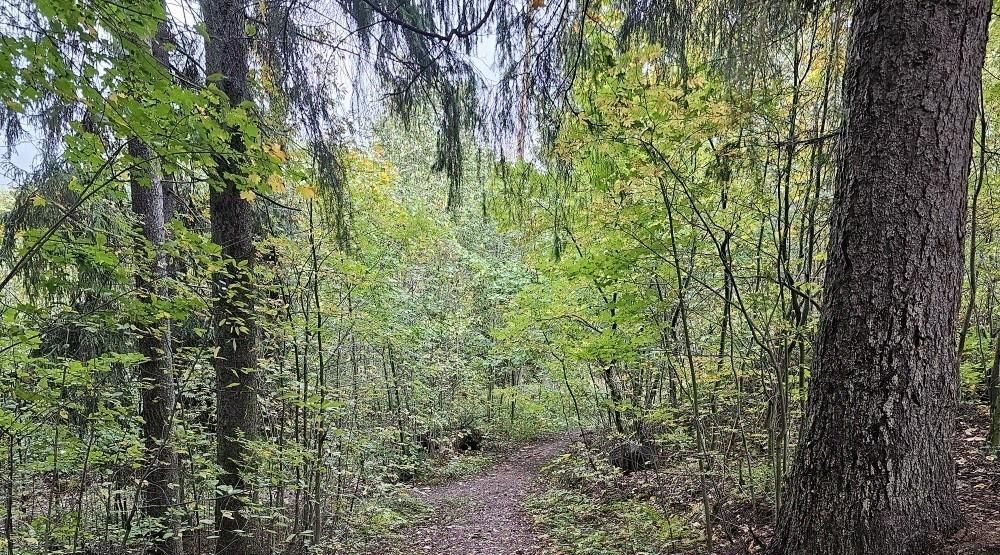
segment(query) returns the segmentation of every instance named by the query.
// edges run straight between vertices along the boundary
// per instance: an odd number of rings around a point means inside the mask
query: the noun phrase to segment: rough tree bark
[[[935,537],[951,533],[960,523],[950,442],[957,393],[955,338],[962,271],[967,187],[974,123],[984,57],[989,4],[988,0],[862,0],[856,3],[844,82],[845,119],[842,131],[828,254],[825,306],[821,318],[814,376],[810,385],[806,423],[771,552],[786,555],[900,555],[918,552]]]
[[[253,269],[255,253],[256,216],[251,203],[241,198],[233,176],[241,174],[240,162],[247,148],[237,130],[231,130],[230,151],[217,156],[210,196],[210,213],[213,242],[220,246],[227,264],[215,277],[215,334],[217,353],[213,360],[217,381],[217,461],[221,468],[220,485],[235,493],[220,495],[216,503],[215,518],[218,533],[216,553],[228,555],[252,555],[265,552],[262,546],[253,536],[254,525],[247,516],[249,490],[242,473],[250,464],[247,443],[258,437],[259,404],[257,397],[260,379],[256,372],[257,340],[258,327],[254,315]],[[202,8],[205,26],[209,38],[206,42],[206,73],[222,75],[217,84],[234,107],[250,99],[248,76],[249,71],[245,3],[235,0],[202,0]]]
[[[152,321],[137,323],[137,349],[146,358],[138,367],[138,378],[141,385],[140,399],[145,458],[141,484],[143,515],[160,522],[160,528],[144,551],[149,555],[179,555],[183,552],[178,518],[170,513],[177,507],[180,478],[178,456],[170,442],[176,398],[173,370],[171,324],[169,319],[157,317]],[[163,248],[166,238],[166,204],[163,181],[158,162],[148,145],[135,136],[128,140],[128,151],[136,166],[130,184],[131,207],[141,224],[141,233],[152,249],[152,259],[149,267],[136,272],[135,279],[136,289],[141,300],[148,302],[154,294],[165,299],[169,294],[164,282],[168,276],[167,258]],[[169,71],[169,55],[163,45],[170,41],[168,22],[159,23],[156,35],[148,45],[153,56],[162,67]]]
[[[146,552],[151,555],[178,555],[182,553],[181,538],[176,520],[169,513],[176,505],[179,480],[178,457],[171,444],[172,416],[176,400],[172,359],[171,328],[169,319],[156,317],[155,321],[138,324],[138,350],[146,358],[138,367],[138,377],[141,384],[141,405],[142,427],[146,456],[142,477],[143,514],[147,517],[160,521],[162,529],[152,541]],[[153,258],[147,273],[140,271],[135,276],[136,288],[141,298],[148,302],[153,293],[164,298],[169,294],[163,286],[167,273],[166,258],[162,248],[166,237],[163,198],[163,189],[159,171],[148,146],[134,137],[128,144],[129,154],[136,159],[138,167],[130,184],[132,210],[142,221],[142,233],[153,249]]]

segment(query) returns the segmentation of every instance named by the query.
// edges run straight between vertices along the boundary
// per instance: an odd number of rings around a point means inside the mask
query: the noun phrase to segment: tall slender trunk
[[[990,413],[990,424],[988,441],[993,448],[1000,448],[1000,335],[994,335],[994,355],[987,381],[987,385]]]
[[[176,505],[179,478],[178,457],[170,442],[176,398],[176,391],[173,374],[171,327],[169,319],[157,317],[153,322],[138,323],[138,349],[145,359],[138,367],[138,377],[141,384],[141,410],[145,457],[142,486],[143,512],[145,517],[159,521],[160,529],[146,553],[157,555],[176,555],[182,552],[178,523],[169,514]],[[141,171],[134,171],[130,186],[132,210],[141,221],[143,235],[153,249],[153,257],[147,272],[137,271],[135,277],[136,287],[141,299],[148,303],[153,295],[163,298],[170,296],[164,283],[167,276],[167,263],[163,247],[166,237],[162,182],[157,165],[148,145],[133,137],[128,144],[129,154],[136,159]]]
[[[253,269],[255,254],[256,215],[251,204],[240,197],[234,176],[243,173],[240,163],[247,149],[238,130],[231,128],[230,150],[215,156],[217,167],[211,176],[210,209],[212,240],[221,247],[227,264],[215,277],[215,334],[217,353],[213,360],[217,381],[217,461],[221,470],[218,483],[227,489],[216,499],[215,520],[218,531],[216,554],[235,555],[263,553],[263,546],[253,537],[256,524],[249,521],[248,503],[253,493],[243,474],[250,465],[248,443],[259,437],[259,403],[257,396],[261,380],[256,370],[258,324],[255,319]],[[202,0],[202,9],[208,38],[205,49],[207,75],[221,74],[218,86],[233,107],[249,100],[247,18],[243,3],[236,0]]]
[[[956,404],[955,339],[963,259],[967,181],[989,13],[987,0],[885,1],[864,0],[856,2],[844,86],[845,117],[834,197],[824,311],[821,315],[815,369],[808,400],[807,419],[771,552],[786,555],[900,555],[919,552],[933,536],[951,533],[960,522],[950,441]]]
[[[695,431],[696,443],[699,449],[699,475],[705,524],[705,540],[709,551],[713,549],[712,521],[712,512],[706,475],[708,470],[709,464],[705,438],[705,431],[701,416],[699,394],[699,384],[694,359],[685,299],[685,281],[682,277],[681,270],[681,260],[678,253],[672,205],[669,201],[664,187],[661,184],[661,191],[664,197],[664,204],[667,210],[667,220],[669,224],[669,235],[672,260],[676,278],[678,302],[684,350],[690,374],[690,392],[693,416],[693,427]]]
[[[961,376],[960,370],[961,360],[965,350],[966,341],[976,307],[978,284],[977,263],[978,229],[978,205],[985,178],[986,152],[986,140],[988,128],[988,122],[985,110],[985,99],[982,91],[980,91],[979,104],[979,127],[980,143],[977,168],[977,175],[972,198],[970,221],[969,255],[968,266],[969,296],[962,322],[959,335],[958,350],[959,380]]]
[[[320,293],[320,264],[315,233],[314,216],[314,203],[310,200],[308,210],[308,221],[309,229],[308,238],[312,275],[312,298],[316,312],[315,321],[316,329],[315,334],[317,345],[317,388],[319,392],[319,402],[318,421],[316,427],[316,457],[317,463],[315,471],[313,498],[315,507],[313,517],[313,541],[320,542],[323,537],[323,485],[323,472],[325,465],[325,448],[326,430],[325,411],[327,389],[326,384],[326,365],[323,338],[323,329],[324,323]]]
[[[138,366],[143,438],[145,451],[141,485],[142,513],[148,519],[158,521],[158,527],[145,552],[150,555],[180,555],[182,551],[179,519],[170,512],[176,511],[180,479],[178,455],[170,444],[176,403],[176,388],[173,372],[173,352],[171,323],[168,318],[155,317],[150,321],[137,323],[137,349],[146,359]],[[158,161],[149,146],[136,136],[128,140],[127,149],[135,164],[130,183],[131,209],[140,222],[140,230],[152,251],[152,258],[148,267],[137,269],[134,280],[139,298],[147,303],[155,296],[168,299],[169,292],[166,281],[169,276],[168,260],[163,246],[166,241],[167,204],[163,180]],[[164,70],[169,72],[169,55],[164,45],[171,41],[169,23],[163,20],[158,26],[155,38],[147,43],[148,51]]]
[[[4,523],[4,536],[7,549],[7,555],[14,555],[13,505],[14,501],[15,461],[14,455],[15,449],[15,435],[9,430],[5,431],[8,441],[7,441],[4,506],[5,504]]]

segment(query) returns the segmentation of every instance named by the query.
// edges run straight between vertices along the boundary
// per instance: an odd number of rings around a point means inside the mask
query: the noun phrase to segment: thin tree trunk
[[[138,350],[146,359],[138,365],[138,377],[141,384],[141,409],[143,438],[146,451],[142,482],[143,516],[159,521],[160,528],[147,552],[152,555],[176,555],[182,552],[178,522],[170,517],[169,511],[176,505],[176,490],[179,483],[178,457],[170,443],[176,397],[173,373],[171,328],[169,319],[157,317],[154,321],[137,325],[139,335],[137,343]],[[135,277],[136,287],[141,299],[148,303],[154,294],[165,299],[169,294],[165,286],[167,267],[163,246],[166,238],[162,182],[157,165],[148,146],[138,139],[130,139],[128,147],[129,153],[145,171],[136,171],[130,185],[132,210],[141,221],[143,235],[153,250],[153,258],[147,272],[137,271]]]
[[[1000,335],[994,335],[994,355],[987,381],[990,415],[989,443],[994,448],[1000,447]]]
[[[213,360],[217,381],[217,460],[221,470],[219,485],[227,489],[216,501],[215,520],[218,531],[216,553],[228,555],[253,555],[264,551],[260,542],[253,537],[256,524],[249,521],[248,502],[253,495],[243,474],[251,464],[248,444],[259,437],[259,402],[257,396],[261,380],[256,371],[258,325],[255,319],[253,269],[255,254],[256,215],[252,205],[240,196],[234,176],[242,172],[240,161],[246,151],[242,136],[233,128],[229,151],[215,156],[217,167],[212,177],[209,202],[213,242],[221,247],[227,265],[215,277],[215,329],[217,353]],[[235,0],[202,0],[202,9],[208,38],[205,49],[207,75],[220,74],[219,87],[233,107],[249,100],[247,19],[243,3]]]
[[[978,206],[985,178],[986,150],[986,138],[988,123],[985,112],[985,104],[983,92],[980,90],[979,107],[979,122],[980,146],[978,160],[977,175],[971,204],[968,271],[969,291],[969,296],[960,330],[957,354],[957,368],[959,381],[961,377],[960,367],[965,348],[967,338],[971,325],[972,317],[976,307],[978,281],[977,276]]]
[[[317,371],[317,387],[319,391],[319,405],[316,435],[316,457],[317,463],[315,471],[313,497],[315,508],[313,516],[313,541],[321,542],[323,537],[323,472],[325,464],[324,460],[325,452],[324,447],[326,436],[325,408],[326,400],[326,385],[325,381],[326,371],[323,337],[323,330],[324,322],[323,318],[319,284],[320,276],[320,264],[316,242],[314,220],[314,203],[309,201],[308,214],[310,258],[312,265],[312,295],[316,312],[315,316],[318,366]]]
[[[14,448],[15,442],[15,437],[12,431],[6,430],[5,432],[8,437],[6,460],[7,466],[6,471],[4,529],[4,535],[7,547],[7,555],[14,555],[13,505],[15,470]]]
[[[900,555],[919,552],[933,536],[951,533],[960,523],[950,445],[956,403],[955,338],[962,271],[967,182],[989,11],[986,0],[912,2],[863,0],[856,4],[844,83],[845,118],[834,198],[824,312],[821,316],[816,371],[810,385],[806,424],[771,551],[785,555]]]
[[[664,203],[667,210],[667,217],[670,232],[669,236],[676,280],[679,311],[682,333],[684,354],[689,368],[691,383],[691,399],[693,415],[693,426],[695,431],[696,443],[699,449],[699,474],[705,523],[705,541],[709,550],[713,549],[712,524],[712,512],[706,477],[709,464],[705,440],[705,432],[700,411],[699,386],[690,336],[690,332],[685,299],[685,281],[681,276],[680,260],[676,244],[677,240],[675,232],[674,219],[671,204],[668,200],[665,190],[661,187],[664,197]]]

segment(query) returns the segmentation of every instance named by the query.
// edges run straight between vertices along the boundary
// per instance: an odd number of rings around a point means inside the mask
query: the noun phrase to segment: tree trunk
[[[242,173],[241,163],[246,147],[238,130],[231,129],[230,151],[215,156],[217,167],[211,178],[210,205],[212,240],[221,247],[227,265],[215,277],[215,338],[218,351],[213,361],[217,379],[217,461],[221,468],[220,485],[228,489],[216,501],[215,519],[218,533],[216,553],[230,555],[263,553],[262,545],[252,536],[255,525],[248,520],[249,485],[242,474],[251,462],[247,443],[258,438],[259,403],[257,397],[260,379],[256,372],[257,326],[255,319],[253,269],[255,254],[254,240],[256,215],[251,204],[241,198],[233,176]],[[202,7],[208,39],[206,43],[206,73],[222,75],[217,85],[227,96],[232,107],[250,99],[248,80],[248,41],[245,29],[247,21],[243,3],[235,0],[203,0]]]
[[[963,263],[962,253],[971,144],[984,55],[989,4],[986,0],[886,1],[863,0],[856,3],[844,82],[845,117],[832,217],[824,310],[821,317],[815,376],[810,385],[806,424],[771,552],[786,555],[899,555],[917,552],[934,537],[952,532],[960,523],[950,442],[957,395],[955,338]]]
[[[180,479],[178,456],[170,443],[176,399],[176,390],[173,373],[171,324],[169,319],[154,316],[152,321],[138,323],[137,349],[146,358],[138,367],[138,378],[141,385],[140,399],[145,458],[141,484],[143,516],[159,522],[159,527],[146,550],[147,555],[179,555],[183,552],[178,519],[169,513],[176,510]],[[153,258],[148,268],[135,272],[135,284],[140,299],[148,303],[154,294],[162,298],[170,296],[164,281],[168,278],[167,258],[163,249],[166,238],[166,204],[163,181],[158,164],[148,145],[133,136],[128,143],[128,151],[136,166],[130,185],[131,208],[141,223],[141,233],[152,249]],[[155,39],[148,45],[154,58],[169,71],[168,53],[162,46],[169,38],[168,23],[160,22]]]
[[[173,555],[182,553],[178,524],[171,520],[169,513],[176,505],[176,492],[179,481],[178,458],[169,442],[171,433],[176,394],[173,376],[170,320],[154,316],[154,321],[138,323],[138,350],[146,358],[138,367],[138,375],[141,386],[141,417],[146,460],[142,476],[142,492],[144,516],[160,521],[161,530],[146,553],[158,555]],[[169,294],[162,285],[166,275],[166,258],[163,251],[165,232],[162,183],[157,166],[147,145],[133,137],[128,144],[129,153],[145,171],[133,171],[135,176],[130,183],[132,210],[142,220],[142,233],[153,249],[153,258],[148,274],[138,270],[135,276],[136,288],[141,299],[148,302],[153,293],[163,298]]]
[[[994,355],[990,370],[986,382],[990,413],[990,424],[988,441],[991,447],[995,449],[1000,448],[1000,334],[993,336],[994,342]]]

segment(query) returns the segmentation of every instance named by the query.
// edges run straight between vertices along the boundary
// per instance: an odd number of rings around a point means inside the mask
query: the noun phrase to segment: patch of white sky
[[[335,98],[331,99],[339,119],[346,123],[341,132],[347,135],[339,138],[360,147],[369,146],[374,135],[374,128],[385,118],[386,92],[379,87],[372,70],[373,64],[370,55],[361,53],[357,38],[357,32],[342,13],[326,13],[317,7],[326,3],[315,2],[311,24],[321,28],[326,36],[322,60],[313,60],[313,70],[332,80]],[[489,104],[497,98],[500,75],[497,59],[497,35],[493,31],[480,33],[472,54],[461,54],[455,49],[456,55],[461,55],[477,72],[482,88],[480,101]],[[0,163],[0,189],[9,189],[17,183],[18,176],[31,171],[41,160],[41,131],[28,123],[23,135],[11,149],[10,165]],[[166,0],[167,13],[177,29],[193,32],[201,21],[200,11],[196,0]],[[508,152],[513,146],[505,140],[491,146]],[[529,132],[528,142],[534,139]]]
[[[299,12],[309,29],[322,31],[323,41],[313,51],[318,57],[310,61],[310,69],[316,73],[316,78],[330,79],[333,86],[330,94],[337,96],[330,99],[338,117],[344,124],[339,139],[362,147],[371,144],[374,128],[387,116],[384,109],[387,104],[386,91],[380,87],[373,71],[374,53],[362,53],[358,30],[333,0],[306,2]],[[501,76],[497,60],[497,35],[484,29],[477,37],[474,52],[465,54],[456,49],[453,53],[460,56],[475,69],[483,88],[480,93],[487,101],[496,97]],[[197,0],[165,0],[169,15],[180,28],[192,29],[202,20]],[[373,42],[379,39],[375,36]]]

